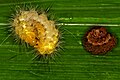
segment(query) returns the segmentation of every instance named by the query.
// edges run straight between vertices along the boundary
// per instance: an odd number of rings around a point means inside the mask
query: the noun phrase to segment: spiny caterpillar
[[[34,9],[30,9],[32,10],[22,10],[19,12],[20,13],[16,15],[13,20],[12,27],[14,29],[15,33],[16,34],[20,37],[19,38],[27,43],[31,46],[32,46],[37,50],[39,55],[47,55],[52,54],[55,50],[57,46],[58,48],[59,36],[59,32],[57,28],[56,30],[55,22],[51,20],[48,20],[47,16],[46,16],[45,12],[39,13]]]

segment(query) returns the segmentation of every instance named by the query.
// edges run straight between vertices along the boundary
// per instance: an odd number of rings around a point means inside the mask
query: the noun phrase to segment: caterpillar
[[[89,52],[90,52],[95,55],[98,55],[105,54],[109,51],[110,51],[116,46],[117,40],[115,36],[108,32],[106,28],[102,26],[97,26],[93,27],[88,31],[85,33],[83,40],[83,45],[85,49]]]
[[[45,12],[43,12],[39,14],[35,9],[30,9],[32,10],[20,10],[19,14],[17,14],[14,18],[12,23],[12,27],[15,33],[16,34],[20,37],[19,38],[27,43],[31,46],[32,46],[36,49],[38,54],[41,55],[47,55],[52,54],[55,50],[57,46],[58,48],[59,40],[59,32],[55,25],[55,22],[51,20],[48,20],[47,15],[46,16]]]

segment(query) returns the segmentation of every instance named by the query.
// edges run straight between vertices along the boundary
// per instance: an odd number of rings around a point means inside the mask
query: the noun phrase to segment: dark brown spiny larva
[[[84,37],[83,41],[83,45],[84,47],[87,51],[92,53],[93,54],[104,54],[109,51],[113,49],[112,48],[116,45],[116,39],[112,34],[108,33],[105,27],[97,26],[92,28],[88,31],[87,32]]]

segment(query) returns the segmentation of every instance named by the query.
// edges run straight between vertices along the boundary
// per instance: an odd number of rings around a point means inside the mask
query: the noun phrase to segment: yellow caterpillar
[[[21,38],[19,39],[26,41],[24,42],[28,43],[36,49],[38,50],[36,51],[40,52],[38,53],[42,55],[46,54],[50,54],[54,52],[56,47],[58,46],[59,35],[59,31],[56,29],[54,21],[50,20],[48,20],[47,15],[46,17],[45,13],[38,14],[38,12],[34,10],[31,10],[27,11],[20,11],[20,14],[17,14],[15,18],[14,16],[14,19],[12,25],[14,29],[16,34]]]

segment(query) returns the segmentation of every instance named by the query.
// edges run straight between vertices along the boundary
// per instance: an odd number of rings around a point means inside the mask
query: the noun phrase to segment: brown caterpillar
[[[83,45],[85,49],[93,54],[104,54],[113,49],[115,46],[117,42],[116,37],[115,39],[115,35],[114,37],[111,33],[107,32],[106,28],[101,26],[98,26],[91,28],[89,31],[88,30],[84,36],[83,41]]]

